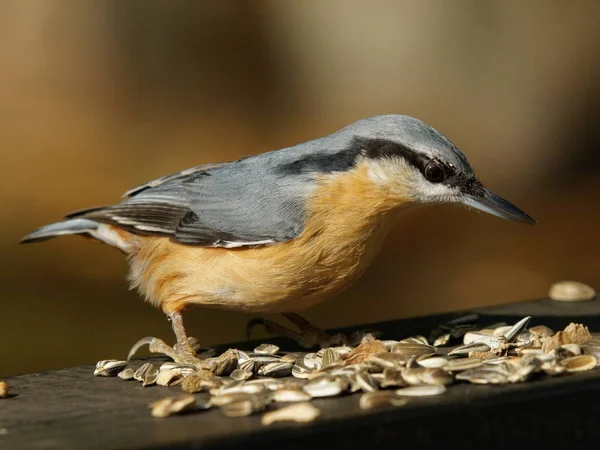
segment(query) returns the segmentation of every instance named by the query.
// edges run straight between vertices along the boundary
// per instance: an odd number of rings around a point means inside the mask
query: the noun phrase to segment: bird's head
[[[467,159],[457,147],[438,131],[421,121],[412,117],[399,115],[381,115],[364,119],[349,126],[345,131],[352,134],[352,145],[367,168],[368,176],[381,188],[387,191],[388,195],[416,204],[428,205],[447,203],[459,203],[508,220],[529,224],[536,224],[535,220],[511,203],[490,191],[477,179]]]

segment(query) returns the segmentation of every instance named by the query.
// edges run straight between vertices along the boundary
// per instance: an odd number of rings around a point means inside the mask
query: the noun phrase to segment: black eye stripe
[[[383,139],[363,139],[355,138],[352,148],[360,148],[364,156],[375,159],[380,158],[398,156],[402,158],[414,167],[418,169],[423,176],[427,179],[426,171],[429,164],[434,163],[439,164],[445,173],[444,178],[441,183],[462,188],[466,188],[475,181],[471,178],[469,178],[455,166],[451,164],[447,164],[437,159],[428,157],[409,148],[395,142]]]

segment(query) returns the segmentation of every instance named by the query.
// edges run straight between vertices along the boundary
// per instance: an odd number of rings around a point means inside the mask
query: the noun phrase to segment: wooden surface
[[[453,385],[443,396],[413,399],[406,407],[369,412],[358,409],[358,395],[348,395],[339,398],[315,400],[314,404],[322,410],[322,416],[312,424],[275,424],[268,427],[260,425],[260,414],[243,418],[226,418],[217,409],[161,419],[151,417],[148,403],[166,396],[182,393],[179,387],[142,386],[139,382],[93,376],[94,364],[86,366],[6,378],[12,397],[0,400],[0,449],[41,448],[47,449],[114,448],[205,448],[210,449],[287,448],[366,448],[377,445],[381,448],[439,448],[455,442],[458,448],[542,448],[598,448],[589,445],[600,442],[600,370],[506,386]],[[539,311],[530,325],[545,324],[559,330],[572,321],[583,323],[593,331],[600,331],[600,301],[557,305],[547,299],[479,310],[481,323],[514,322],[533,310]],[[384,332],[384,338],[398,339],[416,334],[428,334],[431,329],[454,315],[446,314],[366,325]],[[223,345],[250,350],[257,342]],[[287,350],[294,347],[290,341],[274,339]],[[134,362],[140,366],[145,358]]]

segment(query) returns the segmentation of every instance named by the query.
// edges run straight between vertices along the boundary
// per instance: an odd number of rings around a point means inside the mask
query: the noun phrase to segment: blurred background
[[[600,128],[598,123],[600,100],[600,2],[547,0],[522,2],[355,0],[249,1],[131,1],[3,0],[0,4],[0,149],[1,251],[0,376],[93,363],[100,359],[124,358],[133,342],[144,336],[155,335],[174,341],[164,313],[149,306],[126,283],[127,264],[119,251],[74,236],[25,247],[16,244],[23,235],[76,209],[116,202],[127,189],[163,175],[199,164],[238,158],[324,136],[360,118],[380,113],[400,113],[418,117],[444,133],[467,155],[478,175],[488,186],[532,215],[540,223],[532,228],[452,206],[411,212],[396,226],[379,258],[356,286],[305,313],[316,325],[329,328],[543,297],[553,282],[569,278],[599,287],[600,213]],[[244,339],[248,314],[196,309],[186,315],[187,330],[205,346]]]

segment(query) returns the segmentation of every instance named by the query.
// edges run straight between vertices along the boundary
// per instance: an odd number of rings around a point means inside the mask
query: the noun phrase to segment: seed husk
[[[476,358],[466,358],[460,359],[450,360],[444,369],[450,372],[458,372],[478,368],[484,364],[483,360]]]
[[[587,285],[576,281],[562,281],[552,285],[549,290],[549,298],[556,301],[572,302],[593,300],[596,294],[594,289]]]
[[[306,423],[313,422],[320,414],[320,410],[311,403],[309,402],[302,402],[284,407],[264,414],[261,419],[261,423],[266,426],[270,425],[276,422],[287,421],[302,423]]]
[[[433,343],[433,346],[438,347],[444,346],[448,344],[451,338],[451,334],[449,333],[445,333],[435,339]]]
[[[484,353],[490,351],[491,349],[489,345],[482,343],[474,342],[469,344],[468,344],[457,347],[448,353],[448,356],[468,356],[470,353],[475,352]]]
[[[360,388],[364,392],[373,392],[378,390],[379,386],[371,374],[364,370],[360,370],[362,371],[357,372],[355,376],[356,381]]]
[[[322,360],[322,367],[325,368],[340,360],[341,356],[340,355],[335,349],[331,348],[327,348],[323,353]]]
[[[395,391],[396,395],[401,396],[419,397],[426,396],[430,396],[441,395],[446,391],[446,387],[443,385],[416,385],[398,389]]]
[[[256,372],[259,366],[260,365],[256,363],[256,361],[252,359],[249,359],[239,363],[239,370],[252,373]]]
[[[183,378],[184,375],[180,372],[174,369],[160,371],[156,380],[156,384],[160,386],[171,386]]]
[[[303,359],[296,361],[296,362],[292,368],[292,374],[295,378],[304,379],[308,378],[312,370],[307,367],[304,363],[304,357]]]
[[[263,366],[258,370],[258,374],[264,376],[273,377],[277,378],[290,376],[291,374],[294,363],[288,362],[273,362],[275,363],[270,363]]]
[[[127,365],[129,362],[120,360],[102,360],[97,362],[94,372],[95,377],[96,376],[110,377],[118,375]]]
[[[406,355],[400,354],[399,353],[381,352],[372,355],[369,361],[373,362],[379,365],[384,368],[399,368],[404,365],[405,365],[408,359]]]
[[[418,364],[422,367],[429,368],[444,368],[448,365],[449,361],[449,360],[443,357],[429,357],[427,358],[418,360]]]
[[[280,361],[283,362],[290,362],[294,363],[299,359],[304,357],[305,355],[304,353],[296,352],[292,352],[281,356]]]
[[[591,355],[577,355],[565,359],[561,361],[562,366],[564,366],[568,372],[576,372],[585,371],[593,369],[597,365],[597,361],[595,357]]]
[[[393,406],[397,407],[406,405],[409,399],[398,397],[394,392],[388,391],[379,391],[375,392],[367,392],[361,395],[359,402],[360,409],[369,410],[383,408]]]
[[[132,368],[125,368],[120,372],[118,373],[118,377],[126,381],[134,379],[135,370]]]
[[[392,353],[404,356],[407,360],[413,357],[429,355],[433,355],[437,352],[436,348],[427,344],[423,344],[422,342],[408,342],[402,341],[391,348]]]
[[[428,385],[448,385],[452,384],[454,379],[451,374],[446,371],[442,369],[436,368],[423,368],[419,376],[422,383]]]
[[[184,392],[191,393],[206,391],[212,388],[218,387],[221,383],[217,377],[213,373],[206,370],[200,370],[196,372],[185,377],[182,384],[182,389]]]
[[[245,370],[241,369],[235,369],[230,375],[231,378],[235,380],[247,380],[253,376],[254,375],[252,371]]]
[[[299,402],[310,401],[313,397],[305,391],[301,389],[278,389],[273,392],[272,397],[274,401],[280,403],[295,402]]]
[[[393,369],[389,368],[386,368],[383,373],[383,379],[380,383],[381,388],[390,387],[397,387],[406,386],[407,383],[405,381],[400,370]]]
[[[356,347],[350,352],[341,356],[341,359],[344,361],[345,365],[349,365],[358,364],[369,359],[372,355],[386,351],[385,345],[379,340],[373,339],[362,343]]]
[[[265,408],[267,401],[264,392],[259,394],[239,393],[225,394],[211,398],[211,405],[220,407],[223,414],[229,417],[241,417],[250,415]]]
[[[312,380],[303,386],[304,391],[313,397],[329,397],[336,396],[342,393],[344,385],[338,380],[333,380],[327,377],[319,378],[318,379]]]
[[[563,331],[558,331],[555,335],[550,338],[544,338],[542,348],[544,352],[548,352],[565,344],[570,344],[570,343],[582,345],[586,344],[590,339],[592,337],[587,327],[581,324],[570,323]]]
[[[280,349],[277,345],[265,343],[260,345],[254,349],[254,353],[259,354],[270,355],[274,355],[278,353]]]
[[[154,366],[153,364],[149,363],[145,363],[137,369],[134,374],[134,379],[141,382],[143,387],[154,384],[158,377],[159,373],[159,369]]]
[[[191,411],[196,409],[196,398],[192,395],[182,395],[184,396],[172,397],[167,397],[151,403],[149,405],[152,409],[151,416],[160,418]]]
[[[9,394],[9,388],[8,384],[4,381],[0,381],[0,398],[7,398]]]
[[[470,332],[465,334],[463,338],[463,343],[466,345],[477,343],[481,344],[485,344],[491,349],[496,349],[501,347],[506,344],[507,340],[503,336],[499,336],[489,335],[479,332]]]

